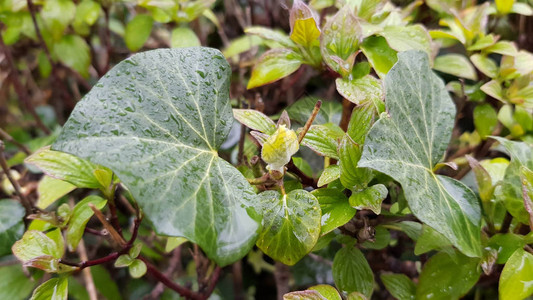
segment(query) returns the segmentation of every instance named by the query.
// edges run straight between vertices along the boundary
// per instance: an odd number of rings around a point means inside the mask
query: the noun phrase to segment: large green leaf
[[[340,291],[349,293],[352,292],[358,292],[364,295],[369,299],[373,290],[374,279],[372,271],[362,252],[358,249],[351,246],[346,246],[337,252],[334,258],[332,269],[333,278],[337,287]]]
[[[475,284],[478,280],[481,273],[479,266],[480,259],[474,258],[469,258],[457,252],[448,253],[440,252],[430,258],[424,267],[420,275],[419,282],[416,293],[416,299],[438,299],[447,300],[458,299],[469,291]]]
[[[512,256],[510,257],[501,274],[499,285],[499,291],[500,299],[505,300],[521,300],[533,294],[533,255],[520,248],[516,250]]]
[[[304,190],[294,190],[284,196],[276,191],[267,191],[258,195],[261,199],[263,216],[263,228],[256,245],[266,254],[276,260],[288,265],[293,265],[313,249],[317,241],[320,234],[321,213],[318,201],[315,196]]]
[[[17,264],[15,265],[0,267],[0,299],[26,299],[31,293],[36,283],[31,279],[26,276],[23,270],[21,265]]]
[[[254,244],[259,228],[260,217],[252,207],[256,196],[244,177],[232,166],[217,155],[217,150],[229,133],[233,118],[228,98],[230,67],[218,50],[204,48],[181,48],[150,51],[135,55],[115,66],[76,107],[55,144],[54,149],[71,153],[111,168],[130,190],[154,225],[156,231],[163,235],[182,236],[200,245],[209,257],[221,265],[226,265],[244,256]]]
[[[387,105],[390,116],[384,115],[372,128],[367,137],[359,166],[371,168],[391,176],[401,184],[412,212],[421,220],[445,236],[458,248],[468,256],[481,256],[480,235],[481,212],[475,194],[463,184],[451,178],[433,174],[432,169],[442,158],[449,142],[454,122],[455,107],[442,82],[430,69],[427,55],[419,51],[409,51],[398,54],[399,61],[391,70],[385,80]]]
[[[15,241],[17,241],[22,235],[24,231],[24,226],[23,219],[25,214],[25,210],[20,203],[14,200],[10,200],[6,199],[0,201],[0,257],[11,253],[11,247]]]

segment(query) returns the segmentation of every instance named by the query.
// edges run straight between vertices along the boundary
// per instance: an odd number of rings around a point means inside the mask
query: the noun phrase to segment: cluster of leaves
[[[470,3],[460,9],[455,2],[427,2],[432,14],[439,16],[439,28],[429,30],[416,21],[422,2],[415,1],[403,9],[387,1],[367,0],[313,1],[309,4],[295,0],[289,12],[290,35],[266,27],[250,26],[244,31],[250,38],[238,38],[222,52],[231,59],[256,44],[267,46],[251,71],[247,89],[254,89],[289,76],[306,64],[328,77],[343,103],[302,98],[274,117],[230,101],[231,67],[221,51],[210,48],[159,49],[136,54],[120,62],[104,75],[76,106],[52,145],[38,148],[23,161],[32,172],[45,174],[38,183],[36,203],[28,203],[27,193],[6,176],[5,192],[21,201],[0,200],[0,256],[12,253],[23,264],[55,275],[34,289],[32,299],[66,299],[76,288],[72,278],[81,270],[111,261],[116,268],[127,267],[133,279],[148,273],[186,298],[206,299],[213,291],[221,269],[246,257],[254,270],[274,272],[279,287],[284,285],[281,263],[292,267],[294,277],[311,269],[316,276],[309,281],[297,279],[300,290],[284,294],[284,299],[367,299],[384,293],[375,287],[381,286],[397,299],[457,299],[468,294],[505,299],[525,299],[533,293],[530,282],[533,275],[533,139],[533,55],[488,30],[512,14],[532,15],[533,11],[528,4],[505,0],[482,4]],[[77,3],[66,1],[47,9],[47,1],[38,15],[15,1],[7,3],[0,13],[36,19],[46,43],[53,53],[65,37],[82,40],[97,20],[102,5],[88,0]],[[147,14],[137,14],[126,26],[125,44],[132,52],[140,49],[151,34],[153,23],[189,22],[202,14],[216,23],[216,18],[208,8],[214,1],[138,1]],[[171,252],[187,242],[194,250],[192,266],[196,268],[198,293],[177,284],[155,269],[145,257],[160,258],[137,240],[141,220],[145,217],[144,227]],[[73,252],[83,253],[84,233],[97,231],[87,226],[94,214],[105,228],[113,252],[100,259],[69,262]],[[118,198],[134,212],[126,216],[134,230],[123,233],[117,215]],[[26,30],[7,20],[3,37],[7,44],[14,44]],[[458,126],[457,113],[465,113],[464,106],[472,108],[472,131]],[[172,30],[172,40],[196,40],[193,32],[182,27]],[[79,68],[56,53],[53,58],[87,76],[89,63]],[[75,19],[60,14],[46,15],[60,4],[76,13]],[[244,126],[236,141],[231,142],[234,119]],[[389,260],[385,268],[370,258],[381,254]],[[319,279],[315,264],[327,265],[326,277]],[[225,159],[224,150],[230,148],[241,160]],[[76,193],[84,196],[78,202],[64,200]],[[401,259],[391,254],[392,248],[400,248]],[[11,174],[2,156],[4,175]],[[389,265],[411,265],[403,270]],[[26,284],[24,291],[32,290],[35,284]],[[89,6],[92,12],[78,18]],[[112,216],[107,222],[101,210]],[[456,95],[456,106],[449,92]],[[48,139],[35,144],[53,143]]]

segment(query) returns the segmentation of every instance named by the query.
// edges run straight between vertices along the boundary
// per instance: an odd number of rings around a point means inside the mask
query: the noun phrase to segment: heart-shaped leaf
[[[258,195],[261,199],[263,216],[263,228],[256,245],[266,254],[276,260],[288,265],[293,265],[313,249],[318,239],[320,232],[321,213],[318,201],[315,196],[304,190],[294,190],[284,196],[276,191],[267,191]]]
[[[421,220],[445,236],[459,249],[468,256],[481,257],[480,234],[481,213],[475,194],[463,184],[451,178],[433,174],[432,169],[442,158],[450,140],[455,114],[455,107],[442,81],[431,71],[427,55],[420,51],[406,51],[398,54],[399,61],[390,71],[385,80],[387,105],[390,116],[384,116],[374,124],[367,137],[359,167],[368,167],[389,175],[401,184],[412,212]]]
[[[254,244],[259,228],[260,217],[252,207],[255,197],[253,190],[244,177],[232,165],[217,156],[217,150],[226,138],[231,128],[233,117],[229,100],[229,87],[230,67],[219,51],[207,48],[180,48],[149,51],[135,55],[120,63],[101,79],[76,107],[53,148],[79,156],[112,169],[130,190],[159,234],[173,236],[182,236],[200,245],[207,255],[221,265],[226,265],[244,256]]]

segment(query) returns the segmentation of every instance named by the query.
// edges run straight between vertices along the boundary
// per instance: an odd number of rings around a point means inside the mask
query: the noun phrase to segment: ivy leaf
[[[358,249],[351,246],[346,246],[337,252],[334,258],[332,269],[333,278],[336,285],[339,290],[347,293],[354,292],[358,292],[370,299],[373,289],[374,279],[372,271],[362,252]]]
[[[500,299],[505,300],[523,299],[533,294],[533,286],[532,282],[533,274],[533,255],[520,248],[516,250],[507,262],[500,277],[499,288],[499,293]]]
[[[57,151],[51,150],[49,145],[40,149],[24,160],[26,163],[34,165],[40,169],[46,174],[51,177],[68,182],[80,188],[100,188],[101,184],[95,176],[94,171],[98,169],[102,169],[102,167],[70,154]]]
[[[349,5],[345,5],[332,17],[328,21],[324,27],[324,33],[321,38],[320,46],[323,59],[330,68],[344,77],[348,76],[352,70],[362,34],[362,30],[358,20]]]
[[[81,201],[77,203],[73,210],[70,218],[66,235],[66,239],[68,248],[72,252],[76,249],[81,239],[85,229],[86,224],[93,215],[94,214],[93,210],[89,206],[89,204],[93,204],[96,208],[101,209],[106,205],[107,201],[101,197],[94,195],[92,195],[85,198]]]
[[[273,49],[266,52],[261,56],[253,68],[251,78],[247,85],[247,89],[251,89],[260,86],[274,82],[291,74],[297,70],[302,63],[302,57],[297,53],[289,49],[277,48],[279,49]]]
[[[5,199],[0,201],[0,257],[11,253],[11,247],[22,235],[24,231],[24,224],[23,219],[25,214],[25,210],[19,202],[12,200]]]
[[[414,300],[416,292],[416,286],[409,277],[403,274],[382,274],[380,277],[386,288],[390,292],[392,296],[400,300]]]
[[[367,137],[361,159],[358,166],[371,168],[389,175],[401,184],[411,210],[419,219],[445,236],[466,255],[477,257],[481,256],[480,228],[481,218],[480,208],[474,193],[462,183],[450,178],[433,174],[432,169],[442,158],[449,142],[454,122],[455,107],[441,79],[431,72],[427,55],[419,51],[399,52],[399,61],[392,69],[385,80],[386,92],[386,100],[390,116],[384,116],[374,124]]]
[[[267,255],[287,265],[293,265],[313,249],[318,239],[320,232],[321,213],[318,201],[315,196],[304,190],[294,190],[284,196],[276,191],[267,191],[258,195],[262,204],[263,220],[263,228],[256,245]]]
[[[30,300],[67,300],[68,296],[68,277],[58,277],[50,279],[39,286],[35,289]]]
[[[202,247],[208,256],[220,265],[226,265],[243,257],[254,244],[259,230],[260,218],[251,206],[256,198],[252,188],[238,170],[217,155],[216,151],[226,138],[230,130],[233,118],[229,101],[229,87],[230,67],[219,51],[207,48],[181,48],[147,51],[133,56],[115,66],[77,105],[53,147],[57,150],[71,153],[110,168],[130,190],[160,235],[182,236]]]
[[[419,282],[416,293],[416,299],[425,299],[429,298],[446,300],[451,299],[458,299],[467,293],[475,284],[478,280],[481,274],[480,268],[478,267],[480,260],[476,258],[471,258],[457,252],[448,253],[440,252],[430,258],[425,265],[419,278]]]
[[[351,207],[347,198],[342,191],[332,188],[315,189],[312,193],[319,201],[322,214],[321,219],[321,235],[328,233],[350,221],[356,214],[357,210]]]

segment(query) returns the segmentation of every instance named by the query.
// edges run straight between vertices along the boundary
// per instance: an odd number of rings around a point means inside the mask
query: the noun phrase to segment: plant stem
[[[15,191],[19,198],[21,203],[24,207],[26,211],[26,216],[30,215],[33,211],[33,206],[27,197],[22,193],[21,188],[17,181],[11,176],[10,170],[4,157],[4,151],[5,147],[3,141],[0,140],[0,166],[4,172],[6,176],[11,183]]]
[[[23,152],[28,155],[31,155],[31,150],[24,145],[25,144],[20,143],[17,141],[11,136],[0,128],[0,138],[4,139],[5,141],[13,144],[17,147]]]
[[[300,144],[305,136],[316,117],[320,109],[322,102],[319,100],[318,100],[314,107],[314,108],[303,129],[300,133],[298,139],[298,143]]]
[[[96,216],[107,230],[114,241],[116,241],[121,247],[125,247],[127,243],[126,242],[123,238],[115,229],[106,219],[102,212],[91,203],[88,203],[89,206],[93,211]]]
[[[344,98],[343,98],[342,102],[342,106],[343,108],[342,113],[341,120],[339,125],[343,131],[347,130],[350,119],[354,105],[352,102]]]

